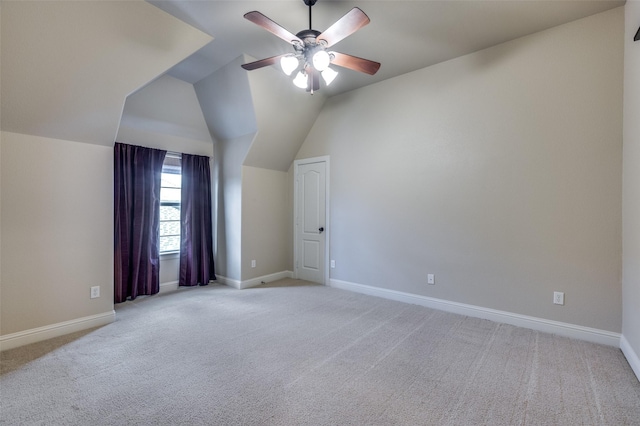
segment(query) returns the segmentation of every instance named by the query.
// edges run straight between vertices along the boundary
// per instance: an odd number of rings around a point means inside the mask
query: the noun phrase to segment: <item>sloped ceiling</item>
[[[311,129],[327,97],[321,91],[311,95],[304,91],[292,89],[290,81],[282,76],[281,72],[273,68],[269,68],[260,73],[249,73],[249,80],[257,124],[258,131],[243,165],[283,171],[287,171],[300,147]]]
[[[330,87],[321,86],[321,90],[312,96],[294,87],[275,65],[246,73],[239,67],[242,63],[293,51],[289,44],[243,18],[246,12],[258,10],[294,33],[308,26],[309,10],[302,0],[245,0],[241,1],[147,0],[159,8],[215,37],[214,41],[168,71],[170,75],[194,84],[210,131],[218,140],[232,140],[248,134],[255,135],[243,165],[279,170],[287,170],[323,105],[325,98],[400,75],[618,6],[625,2],[617,0],[530,0],[526,1],[480,0],[417,0],[409,1],[387,0],[365,1],[339,0],[319,0],[313,8],[313,28],[323,31],[354,7],[360,7],[371,18],[371,23],[336,45],[335,50],[382,62],[381,70],[374,76],[338,68],[340,74]]]
[[[371,23],[335,45],[335,50],[380,62],[382,66],[376,75],[372,76],[337,67],[340,74],[330,86],[320,88],[325,94],[334,95],[423,68],[504,42],[623,5],[625,1],[615,0],[407,0],[318,0],[313,9],[312,27],[322,32],[355,6],[361,8],[371,19]],[[147,1],[215,37],[215,41],[170,70],[171,75],[193,83],[198,81],[243,54],[259,59],[292,52],[292,46],[242,17],[246,12],[258,10],[294,34],[308,27],[308,7],[300,0],[236,0],[232,1],[160,0]],[[250,73],[262,73],[264,68]]]
[[[231,140],[246,135],[256,133],[257,125],[249,86],[247,73],[240,68],[245,59],[242,55],[198,82],[194,86],[199,101],[211,135],[218,141]]]
[[[169,150],[197,154],[202,153],[196,148],[207,147],[201,155],[211,155],[213,151],[212,140],[194,89],[193,85],[165,74],[128,97],[127,97],[118,133],[117,141],[155,147],[164,141],[173,141],[172,146],[164,146]]]
[[[239,66],[254,59],[245,55],[241,55],[230,63],[198,82],[194,86],[211,134],[219,141],[230,141],[248,135],[253,135],[253,139],[247,155],[242,164],[255,167],[283,171],[287,170],[319,113],[326,98],[321,92],[311,96],[304,91],[292,90],[288,80],[281,77],[276,69],[267,69],[260,73],[248,73]]]
[[[112,2],[92,1],[88,2],[64,1],[2,1],[1,40],[2,57],[1,84],[1,129],[7,131],[105,145],[113,144],[126,97],[211,41],[212,37],[196,29],[143,1]]]

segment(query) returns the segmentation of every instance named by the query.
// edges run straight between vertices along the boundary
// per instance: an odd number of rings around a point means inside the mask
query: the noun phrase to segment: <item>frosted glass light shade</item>
[[[334,70],[329,67],[327,67],[324,71],[320,72],[327,86],[329,86],[334,79],[335,79],[338,74],[338,72]]]
[[[308,84],[307,77],[302,71],[299,71],[293,81],[294,85],[302,89],[306,89]]]
[[[314,54],[312,59],[314,68],[319,71],[324,71],[329,65],[331,60],[329,55],[325,50],[320,50]]]
[[[283,71],[286,75],[291,75],[294,70],[298,67],[298,60],[293,56],[285,56],[280,59],[280,64]]]

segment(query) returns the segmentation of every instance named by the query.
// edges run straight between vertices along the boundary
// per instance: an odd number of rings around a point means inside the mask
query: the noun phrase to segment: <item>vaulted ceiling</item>
[[[338,77],[329,87],[320,89],[330,96],[422,68],[622,5],[625,1],[611,0],[395,0],[318,0],[312,9],[313,28],[319,31],[325,30],[353,7],[360,7],[371,19],[371,23],[335,45],[334,50],[381,62],[382,66],[374,77],[342,68]],[[243,18],[246,12],[257,10],[293,33],[308,28],[308,8],[302,0],[204,1],[162,0],[147,1],[214,37],[215,41],[171,69],[168,73],[193,84],[243,54],[247,54],[257,59],[293,52],[289,44]],[[250,72],[263,73],[263,69]]]
[[[245,161],[247,165],[286,170],[327,96],[339,94],[519,37],[622,5],[618,0],[430,1],[371,0],[365,1],[319,0],[313,8],[313,27],[321,32],[355,6],[368,13],[371,23],[336,45],[335,50],[374,60],[383,63],[375,77],[343,69],[334,83],[312,97],[296,88],[275,66],[249,72],[240,69],[241,63],[292,51],[290,45],[243,18],[247,11],[258,10],[294,33],[308,26],[308,7],[300,0],[207,1],[185,0],[109,1],[23,1],[1,0],[1,129],[5,131],[107,145],[114,143],[126,98],[165,73],[194,85],[210,134],[216,139],[229,139],[255,132],[254,141]]]

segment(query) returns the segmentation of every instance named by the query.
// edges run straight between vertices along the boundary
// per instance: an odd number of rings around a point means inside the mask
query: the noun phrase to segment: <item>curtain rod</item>
[[[166,155],[169,156],[177,158],[181,158],[183,154],[183,153],[172,151],[166,151]],[[209,159],[209,161],[213,161],[213,156],[207,156]]]

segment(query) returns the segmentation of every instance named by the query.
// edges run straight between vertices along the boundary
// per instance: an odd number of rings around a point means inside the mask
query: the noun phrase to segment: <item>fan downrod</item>
[[[303,0],[303,1],[309,8],[309,30],[312,30],[312,6],[315,5],[315,4],[317,0]]]

